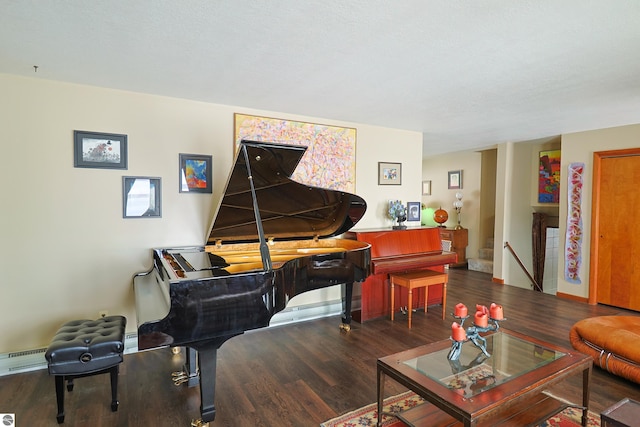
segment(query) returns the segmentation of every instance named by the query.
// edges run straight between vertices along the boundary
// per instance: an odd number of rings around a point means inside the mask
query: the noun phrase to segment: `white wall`
[[[434,226],[438,224],[433,221],[433,211],[441,207],[448,212],[449,218],[445,225],[449,228],[455,227],[457,223],[457,216],[453,204],[456,199],[455,194],[459,191],[463,193],[463,207],[461,211],[461,225],[468,230],[468,236],[469,242],[466,253],[467,258],[477,257],[480,244],[479,239],[480,211],[481,165],[481,153],[474,151],[465,151],[434,156],[426,156],[422,163],[422,180],[431,180],[431,196],[422,195],[422,202],[427,208],[422,221],[428,226]],[[462,190],[448,190],[448,171],[463,170]]]
[[[421,200],[422,138],[420,133],[231,106],[227,106],[0,74],[0,142],[4,159],[0,174],[1,195],[0,242],[1,299],[4,306],[0,313],[0,353],[45,347],[60,324],[71,319],[95,318],[100,310],[108,310],[110,314],[124,314],[128,319],[128,332],[137,330],[131,279],[134,274],[149,269],[151,265],[150,249],[154,247],[204,244],[215,203],[221,194],[232,161],[233,143],[233,114],[237,112],[357,128],[356,192],[368,202],[369,208],[359,227],[388,227],[392,223],[383,216],[388,199]],[[73,167],[73,130],[80,130],[128,134],[129,170],[86,169]],[[124,176],[159,176],[162,180],[162,218],[122,219],[122,180]],[[178,193],[178,153],[213,154],[214,186],[213,195]],[[402,186],[377,186],[378,161],[402,162]],[[337,289],[330,289],[311,298],[334,298]]]

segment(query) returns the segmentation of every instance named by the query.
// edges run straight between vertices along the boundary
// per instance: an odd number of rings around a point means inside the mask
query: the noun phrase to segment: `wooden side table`
[[[602,427],[629,427],[637,424],[640,414],[640,402],[627,398],[626,397],[601,413],[601,423]]]
[[[442,284],[442,319],[445,319],[446,301],[446,290],[448,279],[448,274],[430,270],[424,270],[420,271],[415,271],[404,273],[395,273],[390,275],[390,288],[391,320],[394,321],[394,286],[396,285],[408,288],[408,328],[411,329],[412,311],[412,289],[425,287],[425,304],[424,311],[427,312],[428,290],[430,285]]]
[[[458,229],[439,228],[441,240],[446,240],[451,241],[451,251],[457,253],[458,257],[458,262],[454,264],[450,264],[451,267],[467,267],[466,250],[468,243],[468,230],[464,228]]]

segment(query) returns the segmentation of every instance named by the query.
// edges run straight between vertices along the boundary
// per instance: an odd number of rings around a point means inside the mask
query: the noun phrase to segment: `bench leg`
[[[444,321],[445,317],[446,305],[447,285],[447,281],[445,281],[442,286],[442,318]]]
[[[56,417],[58,424],[63,424],[65,416],[64,411],[64,384],[65,378],[61,375],[56,375],[55,378],[55,382],[56,396],[58,412]]]
[[[408,329],[411,329],[412,323],[412,313],[413,309],[412,302],[412,289],[410,286],[408,289]]]
[[[110,374],[111,392],[112,397],[111,408],[112,412],[116,412],[118,409],[119,403],[117,399],[117,390],[118,382],[119,364],[109,369]]]
[[[390,280],[390,303],[391,307],[390,320],[393,321],[394,319],[394,309],[395,311],[394,303],[395,305],[394,296],[394,284],[392,280]]]

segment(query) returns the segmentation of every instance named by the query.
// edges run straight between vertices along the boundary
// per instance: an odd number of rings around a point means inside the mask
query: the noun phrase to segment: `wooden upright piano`
[[[371,244],[371,275],[362,283],[361,292],[361,307],[352,312],[353,319],[360,322],[390,314],[390,299],[389,274],[428,269],[443,272],[445,265],[457,263],[457,253],[442,251],[442,246],[439,228],[410,228],[405,230],[380,229],[372,230],[349,231],[342,236]],[[425,303],[429,305],[442,302],[442,287],[434,286],[429,292],[429,301],[425,302],[424,289],[417,289],[413,296],[414,308],[424,307]],[[407,293],[400,287],[396,287],[395,294],[395,301],[399,301],[401,306],[407,306]]]
[[[139,351],[167,346],[188,348],[185,372],[177,378],[189,385],[200,385],[202,419],[196,425],[214,421],[216,410],[214,406],[217,350],[226,341],[249,330],[268,326],[272,316],[283,309],[294,296],[307,291],[341,284],[343,292],[343,329],[350,329],[353,283],[366,279],[370,270],[370,250],[369,243],[331,237],[345,233],[362,218],[366,209],[366,202],[357,195],[305,185],[289,179],[307,147],[242,141],[205,245],[189,247],[157,248],[152,251],[153,266],[149,271],[137,274],[133,280],[136,304]]]

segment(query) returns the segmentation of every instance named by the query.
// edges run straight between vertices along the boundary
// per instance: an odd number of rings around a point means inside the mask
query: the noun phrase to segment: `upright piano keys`
[[[365,280],[370,270],[370,247],[369,243],[332,237],[345,233],[362,218],[366,209],[366,202],[357,195],[305,185],[289,179],[307,148],[298,146],[242,141],[205,245],[192,247],[160,248],[152,250],[153,266],[149,271],[134,275],[133,284],[135,293],[138,329],[138,348],[142,350],[168,346],[188,348],[186,374],[190,384],[197,384],[198,380],[194,365],[198,366],[201,401],[201,424],[215,419],[215,378],[217,349],[226,341],[248,330],[266,327],[273,315],[285,308],[290,299],[303,292],[335,285],[343,285],[343,329],[350,328],[353,283]]]

